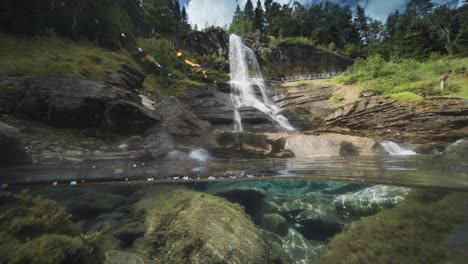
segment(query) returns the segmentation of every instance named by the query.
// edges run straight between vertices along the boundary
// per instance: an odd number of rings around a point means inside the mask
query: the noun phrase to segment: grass
[[[206,69],[208,78],[204,78],[201,71],[197,73],[183,61],[189,58],[196,62],[199,58],[185,51],[182,58],[177,57],[172,47],[172,42],[164,39],[157,40],[153,39],[138,39],[136,44],[154,57],[163,66],[161,70],[143,56],[138,56],[125,50],[111,50],[100,47],[88,41],[74,41],[66,38],[54,37],[40,37],[30,38],[14,36],[0,32],[0,77],[18,77],[30,75],[53,74],[68,74],[76,76],[83,76],[95,80],[102,81],[106,80],[109,73],[115,72],[120,69],[121,64],[127,64],[139,69],[143,69],[147,75],[144,86],[149,94],[153,91],[165,96],[183,96],[185,87],[206,85],[208,83],[221,82],[229,79],[228,75],[212,69]],[[169,72],[173,77],[168,76]]]
[[[452,58],[446,57],[420,62],[413,60],[405,60],[398,62],[386,61],[379,56],[374,56],[364,60],[357,60],[351,70],[355,73],[349,75],[336,77],[331,81],[346,84],[353,84],[361,86],[366,90],[374,91],[376,94],[393,96],[395,98],[416,102],[422,100],[421,96],[426,97],[442,96],[453,97],[468,98],[468,78],[464,77],[463,67],[468,67],[468,58]],[[445,73],[449,76],[446,89],[442,91],[439,90],[440,79]]]
[[[127,52],[120,50],[109,50],[95,46],[91,43],[83,41],[77,42],[67,39],[55,37],[41,38],[23,38],[0,33],[0,76],[18,76],[48,74],[66,74],[86,76],[86,77],[97,80],[105,80],[108,72],[113,72],[119,69],[121,64],[129,64],[137,67],[138,66],[131,56]]]

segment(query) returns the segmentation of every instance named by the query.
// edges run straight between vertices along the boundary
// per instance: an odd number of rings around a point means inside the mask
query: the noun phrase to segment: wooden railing
[[[315,73],[300,75],[295,76],[279,77],[275,77],[265,78],[266,81],[271,82],[293,82],[297,81],[314,80],[327,79],[342,75],[347,75],[347,73],[345,72],[328,72],[326,73]]]

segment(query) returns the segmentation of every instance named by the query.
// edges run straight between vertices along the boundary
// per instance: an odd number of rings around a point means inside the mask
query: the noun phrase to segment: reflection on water
[[[71,165],[59,168],[55,166],[1,168],[0,182],[4,184],[0,194],[0,245],[1,263],[342,263],[343,259],[350,263],[463,263],[467,256],[468,220],[467,164],[443,162],[428,156],[386,157],[320,158],[309,160],[283,159],[232,161],[225,160],[137,163],[108,163]]]
[[[381,156],[339,157],[319,157],[304,159],[272,159],[250,160],[233,160],[213,159],[206,162],[195,160],[181,161],[125,162],[89,163],[62,165],[48,165],[16,167],[0,167],[0,184],[31,184],[35,183],[50,184],[55,181],[67,184],[71,181],[84,182],[97,181],[130,181],[151,179],[169,181],[183,181],[184,177],[190,180],[213,180],[217,181],[239,179],[268,179],[269,177],[280,178],[347,181],[369,183],[442,188],[461,190],[468,190],[468,162],[440,160],[433,156],[419,155],[415,156]]]

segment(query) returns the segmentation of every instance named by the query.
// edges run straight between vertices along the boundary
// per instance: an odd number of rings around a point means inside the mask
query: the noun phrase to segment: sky
[[[179,0],[181,4],[186,7],[189,23],[193,26],[197,25],[199,30],[211,25],[223,27],[230,24],[236,7],[237,3],[243,8],[247,0]],[[403,11],[409,0],[329,0],[332,2],[339,3],[343,5],[348,5],[353,9],[359,4],[365,8],[367,15],[375,19],[385,21],[389,13],[393,12],[397,9]],[[462,0],[434,0],[433,3],[449,3],[454,5],[461,4]],[[325,0],[297,0],[305,5],[316,4],[321,2],[325,2]],[[294,0],[274,0],[281,4],[291,4]],[[252,1],[255,7],[257,0],[252,0]]]

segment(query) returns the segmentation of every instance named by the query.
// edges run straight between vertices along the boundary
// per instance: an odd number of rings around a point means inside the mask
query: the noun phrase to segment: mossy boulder
[[[3,192],[0,197],[0,247],[1,263],[35,263],[39,264],[68,263],[102,263],[102,256],[97,246],[99,239],[99,235],[95,233],[86,234],[82,234],[78,226],[72,222],[68,213],[54,201],[38,197],[34,197],[27,195],[15,195]]]
[[[222,198],[182,188],[169,190],[161,186],[151,190],[137,206],[146,211],[146,228],[144,239],[138,241],[137,249],[149,256],[156,263],[283,263],[281,259],[277,257],[271,246],[264,238],[261,232],[250,219],[241,206],[228,202]]]
[[[363,218],[347,226],[343,232],[335,236],[330,242],[321,258],[321,263],[465,263],[468,254],[458,249],[447,247],[444,242],[452,231],[456,227],[464,222],[464,210],[468,198],[466,193],[453,193],[446,195],[434,195],[435,192],[427,194],[421,194],[422,191],[415,191],[419,194],[412,194],[397,207],[385,210],[375,215]]]

